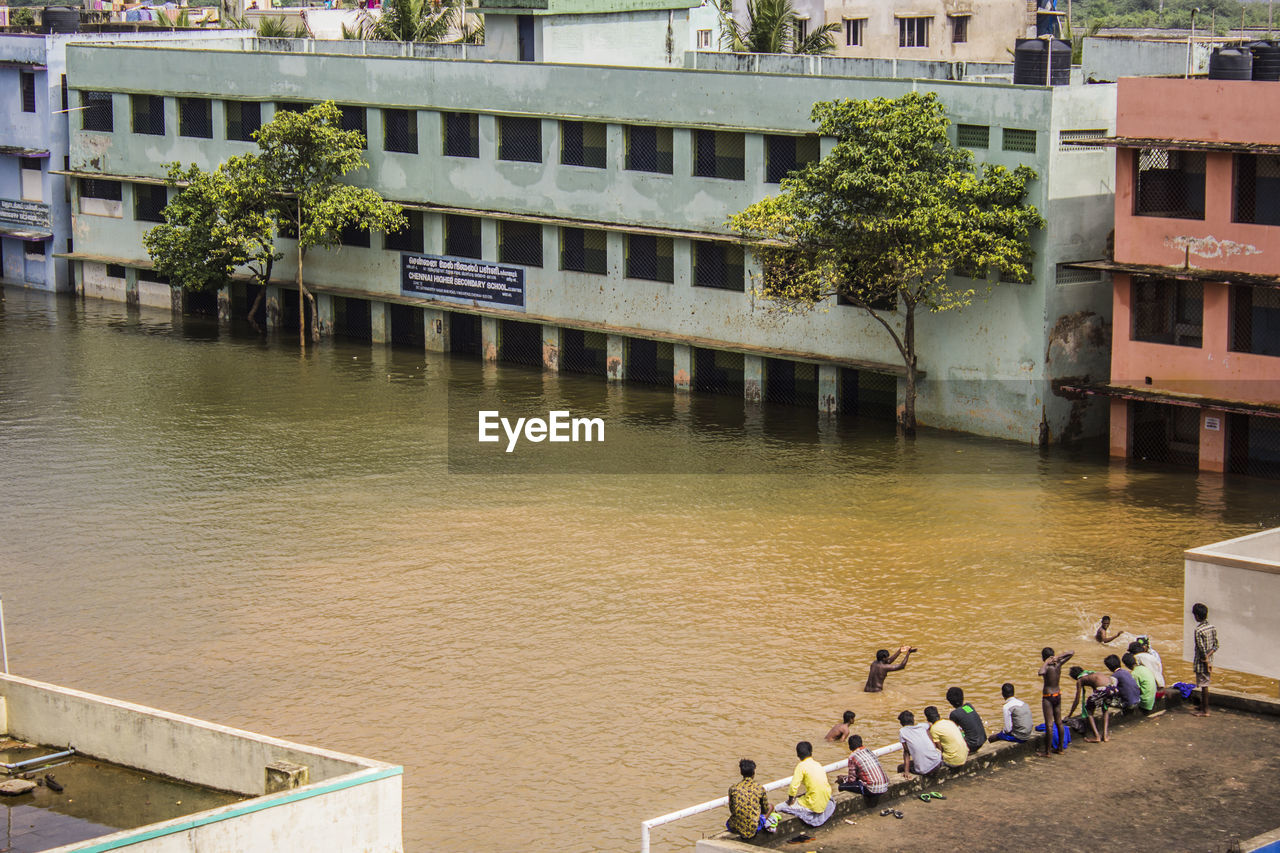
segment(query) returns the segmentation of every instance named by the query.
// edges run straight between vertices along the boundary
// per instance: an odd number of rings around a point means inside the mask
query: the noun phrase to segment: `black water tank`
[[[1241,48],[1215,48],[1211,53],[1209,64],[1208,78],[1219,80],[1250,80],[1252,76],[1253,55],[1249,50]]]
[[[1018,39],[1015,46],[1013,80],[1014,84],[1035,85],[1046,85],[1046,41],[1041,39]],[[1049,54],[1052,64],[1048,80],[1051,86],[1069,85],[1070,77],[1072,49],[1070,44],[1061,40],[1055,39],[1050,42]]]
[[[1263,41],[1256,41],[1246,45],[1252,55],[1252,72],[1251,79],[1257,80],[1280,81],[1280,46],[1273,42]]]
[[[80,14],[78,9],[65,6],[47,6],[42,9],[41,21],[44,31],[50,33],[74,33],[79,32]]]

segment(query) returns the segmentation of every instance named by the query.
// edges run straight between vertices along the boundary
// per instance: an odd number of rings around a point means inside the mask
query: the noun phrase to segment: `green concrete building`
[[[308,281],[320,295],[324,330],[598,374],[604,379],[650,382],[873,416],[890,416],[900,397],[901,360],[889,336],[859,309],[832,303],[804,316],[779,314],[753,292],[753,260],[734,244],[724,223],[732,213],[775,191],[787,170],[830,149],[831,140],[816,137],[808,115],[815,101],[936,91],[948,109],[958,140],[982,162],[1031,165],[1039,175],[1029,198],[1049,223],[1035,238],[1034,281],[998,285],[988,299],[962,311],[923,317],[919,325],[921,424],[1028,442],[1054,442],[1104,430],[1103,413],[1054,393],[1056,380],[1106,376],[1109,283],[1062,265],[1103,255],[1111,225],[1113,154],[1061,143],[1067,139],[1107,135],[1114,127],[1115,88],[1110,85],[1043,87],[936,80],[851,78],[779,57],[777,71],[751,72],[367,55],[360,43],[246,39],[240,48],[193,50],[175,47],[70,46],[67,76],[75,104],[95,105],[73,120],[70,137],[77,285],[86,294],[165,306],[182,302],[152,273],[141,240],[165,201],[162,177],[173,160],[209,168],[231,155],[254,150],[247,133],[279,109],[331,99],[344,108],[347,125],[367,131],[369,168],[355,176],[411,212],[409,232],[361,239],[308,259]],[[443,257],[484,261],[476,268],[515,270],[522,279],[518,301],[474,300],[405,288],[407,267]],[[281,282],[269,293],[270,322],[296,328],[296,298],[281,298],[294,263],[290,241],[282,240]],[[225,295],[223,311],[243,310],[256,294],[242,283]]]

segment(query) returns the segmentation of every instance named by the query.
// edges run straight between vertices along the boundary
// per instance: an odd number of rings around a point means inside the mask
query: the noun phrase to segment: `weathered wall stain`
[[[1262,250],[1253,245],[1240,243],[1229,240],[1221,240],[1209,235],[1204,237],[1180,236],[1166,237],[1164,242],[1167,247],[1202,258],[1213,259],[1239,255],[1243,256],[1261,254]]]
[[[1056,396],[1070,401],[1070,407],[1064,424],[1056,437],[1051,434],[1046,417],[1042,422],[1041,444],[1046,444],[1055,440],[1059,443],[1067,443],[1082,437],[1085,429],[1085,414],[1093,402],[1088,396],[1068,393],[1061,390],[1061,384],[1086,384],[1093,381],[1088,372],[1070,376],[1064,375],[1066,370],[1079,367],[1080,360],[1104,351],[1108,354],[1105,363],[1110,361],[1111,324],[1107,319],[1091,311],[1079,311],[1059,317],[1050,332],[1045,358],[1047,370],[1053,378],[1051,382],[1052,393]]]

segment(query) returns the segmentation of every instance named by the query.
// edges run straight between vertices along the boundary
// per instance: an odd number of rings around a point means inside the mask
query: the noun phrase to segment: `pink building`
[[[1117,137],[1106,142],[1116,147],[1115,228],[1113,258],[1088,265],[1114,272],[1111,381],[1077,390],[1110,396],[1110,444],[1112,456],[1182,463],[1208,470],[1280,476],[1280,119],[1280,82],[1136,78],[1119,80]]]

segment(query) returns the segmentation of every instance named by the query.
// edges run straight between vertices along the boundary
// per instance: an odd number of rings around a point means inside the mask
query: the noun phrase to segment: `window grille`
[[[560,121],[562,143],[561,164],[601,168],[606,168],[606,125],[602,123],[570,121]]]
[[[339,243],[345,247],[350,247],[369,248],[371,244],[370,234],[368,230],[359,228],[353,224],[348,224],[341,229],[339,236]]]
[[[1198,282],[1139,276],[1134,276],[1131,281],[1132,293],[1132,321],[1131,338],[1136,341],[1194,347],[1202,347],[1203,306],[1202,285]]]
[[[707,241],[693,241],[693,286],[736,291],[745,291],[744,256],[742,247],[738,245]]]
[[[778,183],[790,173],[819,160],[819,140],[817,135],[794,136],[776,135],[765,135],[765,183]]]
[[[809,20],[806,18],[796,18],[794,22],[794,30],[795,42],[798,44],[803,42],[807,37]]]
[[[952,44],[968,43],[968,28],[970,19],[970,15],[954,15],[950,17],[952,28]]]
[[[896,311],[898,304],[898,294],[895,290],[886,293],[873,295],[867,301],[866,306],[875,311]],[[837,292],[836,301],[838,306],[861,307],[861,305],[848,297],[844,292]]]
[[[1102,279],[1101,272],[1096,270],[1071,268],[1066,264],[1056,264],[1056,284],[1060,286],[1090,283],[1096,283]]]
[[[534,267],[541,267],[543,263],[542,240],[542,226],[536,223],[509,221],[499,221],[498,226],[498,262]]]
[[[1135,194],[1135,215],[1167,218],[1204,219],[1205,175],[1205,154],[1201,152],[1175,151],[1160,149],[1142,149],[1134,151],[1138,166],[1135,170],[1136,189]]]
[[[627,125],[624,132],[626,147],[626,161],[625,168],[629,170],[665,174],[673,174],[672,157],[672,128],[663,127]]]
[[[607,274],[607,236],[605,231],[564,227],[560,228],[561,247],[561,269],[571,271],[601,275]]]
[[[844,25],[846,46],[862,46],[864,29],[867,19],[863,18],[856,19],[844,19]]]
[[[905,17],[898,18],[899,30],[899,46],[904,48],[909,47],[927,47],[929,43],[929,24],[932,17]]]
[[[115,181],[81,178],[79,184],[81,198],[91,198],[115,201],[122,201],[122,183]]]
[[[136,276],[138,281],[148,282],[168,285],[170,283],[168,277],[164,276],[153,269],[138,269]]]
[[[1231,473],[1270,478],[1280,478],[1280,419],[1261,416],[1231,413],[1227,417],[1226,423],[1228,448],[1227,470]]]
[[[1234,221],[1268,225],[1280,225],[1280,155],[1236,154],[1234,166]]]
[[[384,151],[414,154],[418,153],[417,110],[388,109],[383,109]]]
[[[24,71],[20,73],[21,81],[21,96],[23,112],[32,113],[36,113],[36,97],[35,76],[34,72]]]
[[[672,387],[674,373],[674,347],[672,343],[635,338],[627,338],[625,342],[626,360],[626,379],[627,383]]]
[[[712,30],[708,29],[701,29],[697,31],[697,49],[702,50],[707,50],[712,48]]]
[[[1034,269],[1032,257],[1025,257],[1022,259],[1027,272],[1023,275],[1019,275],[1014,273],[1001,270],[999,276],[1000,283],[1023,284],[1032,284],[1034,281]]]
[[[444,156],[478,158],[478,115],[469,113],[446,112],[442,113],[444,148]]]
[[[131,95],[132,117],[132,128],[134,133],[163,136],[165,132],[164,107],[164,97],[155,95]]]
[[[977,280],[987,280],[989,277],[988,269],[962,262],[957,262],[952,270],[952,274],[958,277]]]
[[[1230,351],[1280,357],[1280,290],[1246,285],[1233,285],[1230,290],[1229,309],[1231,320],[1229,347]]]
[[[227,140],[253,142],[252,134],[261,127],[261,104],[256,102],[225,101],[227,132]]]
[[[777,405],[799,406],[816,410],[818,401],[818,370],[815,364],[765,357],[763,366],[765,381],[765,401]]]
[[[368,145],[367,116],[367,111],[363,106],[347,105],[341,105],[339,108],[341,113],[340,128],[345,131],[354,131],[361,134],[361,148],[367,149]]]
[[[897,380],[895,376],[841,367],[839,371],[840,392],[839,397],[840,413],[855,415],[860,418],[893,422],[896,418],[897,396]]]
[[[212,127],[211,100],[203,98],[179,98],[179,135],[184,137],[212,139]]]
[[[445,253],[451,256],[475,259],[481,259],[481,220],[477,217],[450,214],[445,216]]]
[[[159,222],[164,222],[163,210],[168,202],[166,187],[146,184],[134,184],[134,217],[136,221]]]
[[[1200,422],[1202,410],[1197,407],[1158,404],[1142,401],[1131,401],[1130,406],[1130,419],[1132,458],[1141,461],[1193,466],[1198,466]]]
[[[628,234],[625,240],[626,278],[640,279],[670,283],[674,283],[673,243],[672,238],[652,235]]]
[[[506,116],[498,117],[498,160],[538,163],[542,163],[541,138],[541,120],[537,118]]]
[[[693,172],[695,176],[737,180],[744,180],[744,133],[703,130],[694,130],[693,135]]]
[[[113,132],[113,98],[111,93],[98,91],[83,91],[81,95],[81,104],[83,108],[82,129],[87,131],[104,132]]]
[[[277,101],[275,104],[275,112],[280,113],[285,112],[304,113],[313,105],[305,102]]]
[[[1002,150],[1008,152],[1035,153],[1037,149],[1036,131],[1022,129],[1004,128],[1002,134]]]
[[[398,232],[384,234],[384,246],[385,250],[418,253],[422,253],[424,249],[424,219],[422,211],[408,210],[403,210],[408,223],[406,227]]]
[[[985,151],[989,146],[990,126],[965,124],[957,124],[957,146]]]
[[[1063,152],[1080,152],[1105,150],[1105,146],[1097,145],[1064,144],[1071,141],[1078,140],[1106,139],[1107,133],[1106,129],[1086,129],[1082,130],[1063,130],[1059,132],[1059,142],[1058,151]]]
[[[693,385],[697,392],[729,395],[742,399],[744,383],[744,355],[740,353],[694,347],[691,354],[694,368]]]
[[[123,279],[126,278],[126,270],[123,265],[111,264],[107,264],[105,272],[108,277],[119,279]]]

